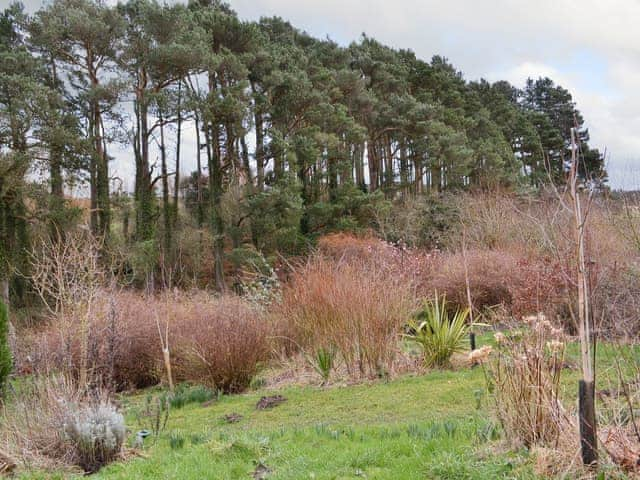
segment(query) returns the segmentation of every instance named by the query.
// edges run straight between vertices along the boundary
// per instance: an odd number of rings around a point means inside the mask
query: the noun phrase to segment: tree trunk
[[[108,157],[104,144],[104,129],[99,102],[93,101],[94,129],[94,146],[96,154],[95,183],[95,204],[97,212],[97,223],[94,227],[97,234],[104,238],[108,236],[110,228],[110,209]]]
[[[58,149],[54,145],[50,152],[50,178],[51,186],[49,208],[49,225],[51,238],[55,241],[64,237],[64,229],[60,222],[64,215],[64,192],[61,155]]]
[[[179,204],[180,174],[181,147],[182,127],[182,81],[180,81],[178,85],[178,105],[177,120],[176,155],[173,199],[172,224],[172,229],[175,231],[178,222]]]
[[[152,240],[154,233],[154,198],[153,189],[151,183],[151,175],[149,159],[149,139],[148,116],[148,104],[143,88],[139,88],[137,92],[136,105],[136,113],[137,117],[138,131],[136,136],[139,143],[137,150],[138,154],[136,161],[136,235],[137,241],[143,241]]]
[[[369,183],[371,192],[377,190],[378,186],[378,158],[374,141],[370,140],[367,144],[367,156],[369,171]]]
[[[254,181],[250,164],[249,158],[249,154],[248,149],[244,135],[240,136],[241,153],[243,164],[243,168],[245,172],[247,183],[250,189],[253,190]]]
[[[222,174],[219,159],[215,145],[211,145],[210,140],[211,136],[216,137],[215,131],[213,136],[207,126],[205,133],[207,138],[209,173],[211,226],[213,238],[214,256],[214,272],[216,289],[221,292],[226,290],[225,286],[223,260],[224,256],[224,226],[221,211],[222,183]]]
[[[160,129],[160,143],[161,165],[162,195],[163,219],[163,225],[164,229],[163,236],[163,242],[165,262],[171,262],[172,228],[172,210],[169,198],[169,184],[167,162],[166,148],[164,130],[164,118],[163,113],[160,109],[159,113]]]
[[[209,175],[210,199],[210,213],[211,229],[213,237],[214,261],[214,276],[216,289],[223,293],[226,289],[224,274],[224,225],[221,210],[221,202],[223,190],[223,179],[220,158],[220,141],[219,132],[217,126],[212,124],[210,120],[205,117],[205,137],[207,148]],[[217,89],[217,83],[214,75],[211,71],[209,74],[209,91],[212,95]]]
[[[202,174],[201,151],[202,146],[200,132],[200,118],[197,112],[195,114],[195,125],[197,145],[196,157],[197,167],[196,191],[197,213],[198,228],[202,228],[204,221],[204,209],[202,191]]]

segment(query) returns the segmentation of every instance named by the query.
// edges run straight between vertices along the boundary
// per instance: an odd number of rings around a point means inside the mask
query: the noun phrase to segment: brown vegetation
[[[176,346],[174,371],[178,380],[186,380],[202,384],[228,392],[238,392],[246,389],[257,372],[260,365],[269,359],[272,331],[270,324],[263,314],[255,307],[236,297],[227,296],[216,299],[206,298],[183,304],[173,313],[175,320],[171,325],[170,330]]]
[[[415,293],[411,280],[405,276],[393,275],[394,266],[386,263],[384,258],[378,258],[374,261],[363,260],[358,256],[349,261],[345,258],[340,261],[331,260],[317,254],[295,270],[291,283],[284,288],[282,303],[276,313],[283,327],[283,335],[305,351],[320,348],[336,348],[351,376],[375,376],[387,372],[391,369],[396,352],[400,333],[415,306]]]
[[[269,358],[269,325],[257,310],[239,298],[229,297],[218,298],[207,295],[168,294],[158,297],[126,292],[103,291],[101,295],[100,309],[95,309],[96,315],[92,317],[89,329],[89,372],[93,382],[119,389],[140,388],[156,384],[164,377],[163,356],[156,320],[157,316],[169,324],[169,335],[176,379],[201,383],[228,391],[238,391],[247,387],[259,364]],[[78,379],[80,356],[80,341],[76,323],[58,321],[34,333],[23,336],[17,358],[20,371],[46,374],[63,370]]]

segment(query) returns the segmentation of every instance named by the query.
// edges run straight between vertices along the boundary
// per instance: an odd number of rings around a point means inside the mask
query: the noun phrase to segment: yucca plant
[[[447,367],[453,354],[464,350],[463,340],[468,331],[469,325],[467,321],[469,309],[458,310],[452,315],[447,310],[447,304],[444,295],[441,299],[436,295],[435,300],[425,302],[423,307],[409,323],[409,329],[411,333],[404,335],[419,345],[423,352],[425,367]]]

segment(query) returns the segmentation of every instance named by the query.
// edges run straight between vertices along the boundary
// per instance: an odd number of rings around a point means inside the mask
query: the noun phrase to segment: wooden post
[[[476,336],[474,330],[474,311],[471,292],[467,258],[466,241],[466,226],[463,222],[462,239],[462,249],[464,268],[466,292],[471,326],[469,335],[470,345],[470,350],[472,351],[476,350]],[[472,368],[478,365],[475,361],[472,364]]]

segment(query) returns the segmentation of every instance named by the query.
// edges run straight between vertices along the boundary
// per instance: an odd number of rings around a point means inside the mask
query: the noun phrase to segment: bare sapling
[[[79,344],[79,355],[78,382],[80,388],[86,388],[89,381],[89,340],[90,328],[93,317],[100,314],[97,307],[100,290],[105,286],[105,274],[100,262],[101,242],[87,232],[77,231],[66,234],[66,242],[58,242],[48,238],[43,239],[41,244],[31,255],[31,277],[33,285],[53,320],[65,331],[65,340],[69,346],[76,340]],[[69,364],[73,363],[69,357]]]
[[[168,384],[170,392],[174,391],[173,379],[171,365],[171,358],[169,344],[169,332],[170,322],[168,314],[169,310],[168,308],[163,308],[167,315],[164,322],[162,322],[156,308],[154,312],[156,324],[163,356],[163,360],[167,377]]]
[[[568,187],[571,207],[573,214],[573,226],[575,241],[576,266],[578,299],[577,311],[578,330],[580,342],[580,351],[582,371],[582,378],[579,382],[579,417],[581,452],[583,463],[590,466],[595,466],[598,462],[595,405],[595,338],[593,326],[593,317],[591,309],[591,299],[588,254],[586,248],[586,237],[588,229],[588,221],[589,210],[592,200],[592,191],[588,193],[586,209],[583,207],[578,189],[578,172],[579,160],[576,130],[572,127],[571,134],[571,166],[568,177]]]

